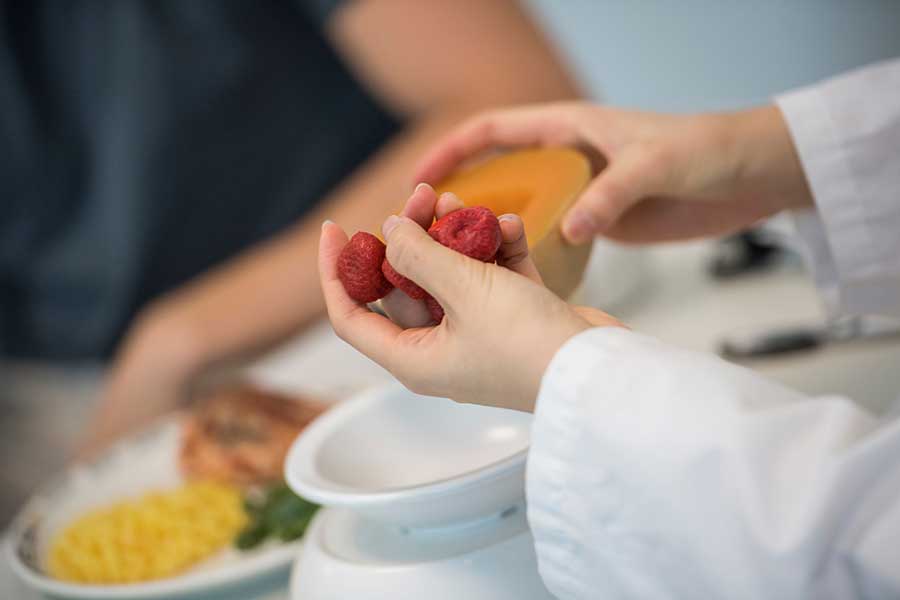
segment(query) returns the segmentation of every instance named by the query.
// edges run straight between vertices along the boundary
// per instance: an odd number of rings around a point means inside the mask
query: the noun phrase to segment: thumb
[[[565,217],[562,226],[562,231],[565,238],[572,243],[578,244],[586,242],[609,228],[630,208],[651,194],[658,191],[664,174],[661,169],[654,168],[644,152],[635,151],[623,154],[615,160],[591,182]]]
[[[471,275],[472,265],[475,261],[434,241],[424,229],[409,218],[393,215],[384,222],[382,231],[387,242],[386,257],[394,269],[426,290],[446,308],[454,306],[464,297],[464,286],[461,282],[468,280]]]

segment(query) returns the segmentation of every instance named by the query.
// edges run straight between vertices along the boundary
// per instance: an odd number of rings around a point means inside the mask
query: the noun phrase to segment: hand
[[[390,217],[382,228],[387,242],[387,256],[394,268],[423,287],[439,301],[446,313],[440,325],[405,329],[400,324],[368,310],[366,306],[353,301],[346,293],[336,274],[336,260],[348,238],[340,227],[327,221],[323,226],[319,254],[319,271],[329,316],[337,335],[383,366],[415,393],[453,398],[457,401],[532,411],[542,376],[555,352],[572,336],[592,326],[620,326],[614,318],[594,309],[571,307],[542,286],[528,254],[522,221],[513,215],[500,217],[504,240],[497,265],[482,263],[444,247],[432,240],[418,221],[428,212],[429,197],[438,215],[446,212],[459,201],[449,195],[436,200],[428,187],[419,187],[403,212],[420,216]]]
[[[780,111],[774,106],[727,114],[682,116],[626,111],[585,103],[558,103],[486,113],[469,121],[444,138],[421,162],[415,176],[418,181],[438,182],[458,165],[482,151],[500,147],[568,145],[584,150],[600,170],[562,222],[563,235],[573,243],[584,243],[599,234],[624,242],[655,242],[731,233],[785,209],[810,206],[812,199],[803,170]]]
[[[115,358],[104,383],[102,394],[77,453],[79,457],[86,458],[96,454],[125,433],[147,425],[160,416],[172,410],[187,399],[189,387],[195,373],[196,362],[186,325],[178,322],[163,304],[146,311],[136,319]]]
[[[543,286],[541,277],[529,255],[527,242],[522,221],[517,215],[505,214],[498,217],[500,224],[503,242],[498,253],[498,264],[521,274]],[[429,184],[419,184],[399,214],[412,220],[426,231],[435,219],[439,219],[449,213],[464,207],[462,201],[452,193],[444,193],[439,198]],[[432,319],[424,301],[412,299],[399,289],[393,289],[381,302],[381,306],[391,319],[405,328],[431,325]]]

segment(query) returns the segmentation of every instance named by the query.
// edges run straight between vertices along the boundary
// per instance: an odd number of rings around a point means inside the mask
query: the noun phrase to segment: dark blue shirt
[[[233,0],[33,0],[17,2],[0,0],[0,355],[61,359],[107,357],[140,306],[299,219],[395,131],[397,125],[346,69],[321,32],[336,2]]]

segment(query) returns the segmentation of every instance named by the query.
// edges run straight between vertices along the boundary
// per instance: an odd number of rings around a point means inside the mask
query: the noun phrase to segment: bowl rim
[[[508,456],[460,474],[418,484],[388,488],[378,491],[362,491],[351,486],[341,484],[322,476],[316,464],[319,450],[324,442],[347,421],[364,410],[398,393],[413,394],[401,384],[394,383],[368,390],[335,406],[319,417],[295,439],[286,457],[284,469],[285,481],[297,494],[326,506],[338,506],[368,508],[383,504],[400,502],[417,503],[452,493],[459,493],[493,480],[499,479],[524,468],[530,445]]]

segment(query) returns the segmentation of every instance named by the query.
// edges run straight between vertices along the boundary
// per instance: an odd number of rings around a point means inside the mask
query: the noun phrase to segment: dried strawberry
[[[442,320],[444,316],[444,311],[442,307],[435,298],[428,294],[425,298],[425,303],[427,307],[432,318],[439,324]]]
[[[495,215],[487,207],[468,207],[451,212],[435,222],[428,230],[431,237],[443,245],[475,259],[485,262],[494,262],[502,240],[502,236],[499,222]]]
[[[401,290],[411,298],[417,300],[424,299],[428,294],[425,290],[415,283],[395,270],[385,257],[382,266],[382,271],[387,280],[397,288]]]
[[[373,302],[387,295],[391,290],[393,286],[385,277],[382,271],[382,263],[384,262],[386,247],[378,238],[368,232],[356,232],[342,250],[338,258],[338,276],[349,296],[355,300],[364,303]]]

